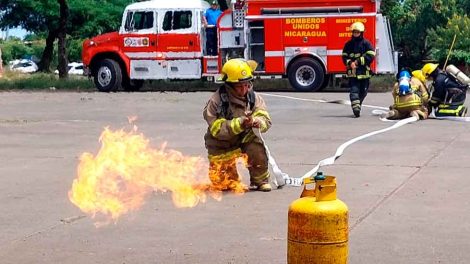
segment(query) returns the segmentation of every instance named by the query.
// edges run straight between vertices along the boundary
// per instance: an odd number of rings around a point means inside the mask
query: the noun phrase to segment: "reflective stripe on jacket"
[[[392,93],[394,99],[394,103],[393,108],[402,111],[410,111],[420,109],[421,106],[426,105],[429,99],[429,95],[426,88],[422,82],[416,78],[412,77],[410,84],[412,91],[411,93],[404,95],[399,95],[399,87],[398,83],[395,83]]]
[[[219,91],[216,91],[209,100],[204,108],[203,115],[208,125],[208,129],[205,136],[205,143],[210,155],[217,155],[240,147],[240,144],[255,141],[261,142],[254,134],[251,129],[243,129],[242,124],[242,117],[251,114],[252,118],[257,118],[261,124],[261,132],[265,132],[271,127],[271,120],[266,108],[266,104],[261,96],[255,93],[255,105],[251,111],[249,106],[247,98],[241,98],[235,95],[231,87],[225,86],[228,94],[230,119],[220,115],[221,100]]]
[[[352,39],[347,42],[344,47],[342,53],[342,59],[344,64],[347,68],[347,73],[348,77],[353,77],[359,79],[366,79],[371,77],[371,70],[370,66],[373,61],[375,57],[375,50],[371,43],[367,40],[362,37],[359,39]],[[358,67],[354,70],[350,68],[350,63],[356,60]]]

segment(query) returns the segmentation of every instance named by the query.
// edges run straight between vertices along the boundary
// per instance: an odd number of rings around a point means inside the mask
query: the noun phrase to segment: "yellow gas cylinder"
[[[347,263],[348,251],[348,209],[345,203],[337,199],[336,194],[336,179],[332,176],[325,176],[320,172],[312,179],[309,178],[304,180],[304,189],[300,198],[291,203],[288,214],[288,242],[287,263],[292,264],[326,264]],[[315,189],[310,187],[315,182]]]

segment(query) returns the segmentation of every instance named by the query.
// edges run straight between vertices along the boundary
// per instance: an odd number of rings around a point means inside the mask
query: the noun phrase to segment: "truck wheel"
[[[143,86],[144,82],[144,80],[131,80],[127,78],[123,81],[123,86],[125,91],[137,91]]]
[[[99,91],[103,92],[107,92],[116,91],[120,89],[122,84],[122,73],[121,69],[119,65],[115,60],[109,59],[105,59],[98,63],[98,67],[94,74],[94,81],[96,86]]]
[[[311,58],[307,58],[303,57],[298,59],[293,62],[289,68],[288,75],[289,82],[293,86],[295,90],[302,92],[313,92],[321,90],[324,82],[325,76],[325,72],[323,68],[320,63],[315,60]]]

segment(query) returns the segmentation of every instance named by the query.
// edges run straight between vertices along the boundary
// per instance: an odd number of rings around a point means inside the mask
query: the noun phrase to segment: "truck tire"
[[[288,78],[291,85],[296,90],[300,92],[315,92],[321,90],[323,87],[325,76],[325,72],[323,68],[318,61],[311,58],[301,57],[303,58],[296,59],[290,66],[288,70]]]
[[[127,78],[123,81],[123,84],[122,84],[125,91],[130,91],[128,92],[137,91],[143,86],[144,83],[144,80],[131,80]]]
[[[94,73],[94,82],[98,90],[102,92],[109,92],[116,91],[120,89],[122,85],[122,71],[119,65],[115,60],[109,59],[105,59],[99,62],[98,67]]]

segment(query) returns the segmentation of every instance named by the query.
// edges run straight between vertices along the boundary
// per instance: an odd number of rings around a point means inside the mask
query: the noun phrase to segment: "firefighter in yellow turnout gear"
[[[272,191],[269,182],[268,159],[263,143],[254,133],[252,129],[259,129],[263,134],[271,127],[271,119],[266,109],[266,105],[262,97],[254,92],[252,86],[253,72],[257,66],[256,62],[239,59],[231,59],[225,63],[222,69],[222,78],[225,83],[212,95],[203,111],[203,116],[209,126],[204,138],[210,164],[209,169],[209,177],[215,190],[232,190],[236,192],[241,191],[240,179],[236,167],[236,159],[244,153],[248,158],[247,166],[250,174],[251,189],[262,191]]]
[[[427,104],[429,100],[429,94],[424,83],[425,79],[424,76],[420,70],[413,71],[411,74],[409,69],[404,69],[397,76],[398,82],[394,86],[392,93],[394,104],[390,106],[390,110],[386,117],[389,119],[400,119],[407,118],[411,116],[414,116],[420,119],[425,119],[428,117]]]

